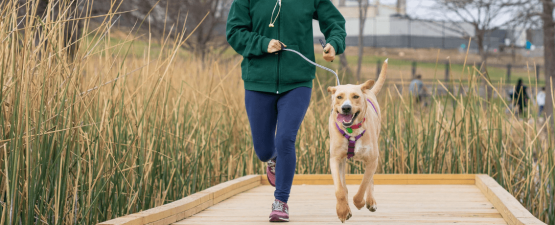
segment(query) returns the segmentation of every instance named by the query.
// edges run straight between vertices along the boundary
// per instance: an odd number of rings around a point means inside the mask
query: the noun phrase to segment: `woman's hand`
[[[273,53],[282,50],[281,42],[277,40],[273,39],[269,43],[267,52],[269,53]],[[284,43],[283,45],[286,47],[287,47]]]
[[[335,58],[336,53],[334,48],[333,47],[333,46],[328,43],[324,49],[323,56],[324,60],[328,61],[329,62],[333,61]]]

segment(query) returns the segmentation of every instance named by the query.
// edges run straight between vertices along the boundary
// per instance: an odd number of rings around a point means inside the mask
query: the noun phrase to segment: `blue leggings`
[[[304,117],[310,101],[311,93],[311,88],[305,87],[299,87],[284,93],[278,94],[245,90],[245,105],[251,128],[254,148],[257,155],[260,160],[265,162],[276,157],[276,189],[274,193],[275,198],[286,203],[288,200],[296,166],[296,162],[295,143],[298,130]]]

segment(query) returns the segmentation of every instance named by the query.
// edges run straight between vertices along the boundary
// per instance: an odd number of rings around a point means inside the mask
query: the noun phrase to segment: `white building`
[[[439,21],[427,21],[410,19],[406,14],[406,10],[402,1],[400,6],[380,4],[379,0],[375,0],[370,3],[368,8],[367,17],[364,27],[364,42],[365,46],[385,47],[403,47],[426,48],[430,47],[445,48],[456,48],[468,41],[468,37],[474,36],[474,29],[472,25],[465,23],[454,23]],[[353,46],[357,44],[359,32],[359,9],[357,0],[332,0],[336,6],[346,19],[347,45]],[[323,39],[323,35],[319,29],[318,21],[313,21],[314,29],[315,43],[319,39]]]

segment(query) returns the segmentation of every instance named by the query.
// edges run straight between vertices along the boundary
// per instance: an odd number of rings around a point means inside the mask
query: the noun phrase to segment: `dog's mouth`
[[[337,120],[343,124],[343,126],[347,127],[351,126],[354,122],[355,118],[358,116],[359,112],[358,112],[354,114],[344,114],[338,113]]]

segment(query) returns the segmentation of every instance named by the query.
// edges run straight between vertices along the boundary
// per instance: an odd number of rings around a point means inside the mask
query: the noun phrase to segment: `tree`
[[[233,1],[231,0],[183,0],[178,2],[186,9],[189,14],[186,25],[191,32],[202,20],[202,26],[199,26],[193,34],[194,38],[185,43],[185,48],[204,58],[209,51],[213,49],[218,49],[222,47],[226,48],[229,46],[225,38],[217,39],[222,35],[216,35],[216,28],[219,26],[225,26],[228,12],[230,6]]]
[[[18,0],[19,6],[18,16],[22,18],[19,24],[19,29],[28,25],[25,23],[33,19],[37,19],[44,22],[50,20],[54,21],[59,20],[68,20],[60,25],[63,30],[64,36],[63,41],[63,45],[66,49],[68,54],[68,59],[72,61],[78,49],[78,41],[81,37],[83,24],[82,25],[82,20],[78,20],[83,16],[83,11],[80,9],[84,2],[83,0],[61,0],[57,1],[47,0]],[[40,35],[35,36],[35,45],[39,47],[41,41],[46,42],[43,46],[45,49],[49,43],[48,39],[41,40]],[[41,23],[36,23],[38,30],[42,32],[44,27]],[[35,17],[30,19],[25,19],[24,16]],[[60,19],[61,16],[65,19]]]
[[[551,62],[555,62],[555,23],[553,15],[555,3],[551,0],[533,0],[529,1],[523,2],[516,18],[513,22],[527,28],[537,28],[541,27],[543,32],[545,78],[546,84],[546,101],[544,109],[546,116],[551,118],[550,121],[553,122],[554,120],[553,116],[554,112],[553,101],[553,84],[555,84],[555,65]]]
[[[505,16],[514,12],[516,8],[520,3],[515,0],[436,0],[436,7],[444,16],[448,20],[455,23],[458,22],[463,22],[473,25],[475,33],[474,38],[477,45],[479,54],[484,65],[487,65],[488,53],[486,47],[486,41],[487,35],[505,25],[509,21],[503,21]],[[461,33],[466,36],[468,35],[466,31],[460,30]]]
[[[504,21],[503,17],[514,13],[514,10],[521,5],[520,0],[437,0],[437,7],[447,19],[453,22],[463,22],[473,25],[475,34],[474,39],[477,45],[479,54],[481,58],[481,68],[487,80],[488,76],[487,69],[488,49],[486,49],[486,37],[492,32],[506,25],[510,21]],[[487,97],[491,99],[493,92],[492,87],[486,84]],[[461,30],[464,36],[467,31]]]
[[[555,62],[555,23],[553,15],[554,11],[554,2],[551,0],[541,0],[542,5],[543,9],[540,17],[541,17],[543,24],[544,58],[545,69],[546,91],[547,95],[545,109],[547,115],[551,117],[551,121],[553,121],[553,106],[552,102],[553,96],[553,88],[552,86],[555,81],[555,65],[551,62]]]
[[[359,25],[358,46],[358,59],[357,72],[356,76],[357,78],[357,82],[361,82],[360,72],[361,74],[361,65],[362,63],[364,43],[363,44],[364,32],[364,26],[367,18],[367,14],[369,3],[368,5],[368,0],[358,0],[359,16]]]
[[[101,15],[107,13],[115,5],[119,12],[131,11],[122,15],[121,25],[132,27],[144,20],[148,26],[144,26],[157,31],[152,33],[153,36],[164,37],[169,34],[172,38],[186,27],[186,33],[191,33],[196,27],[196,30],[184,45],[183,47],[188,50],[203,58],[213,49],[221,49],[229,46],[224,36],[227,14],[233,0],[126,0],[95,0],[93,15]],[[197,25],[202,22],[201,26]]]

